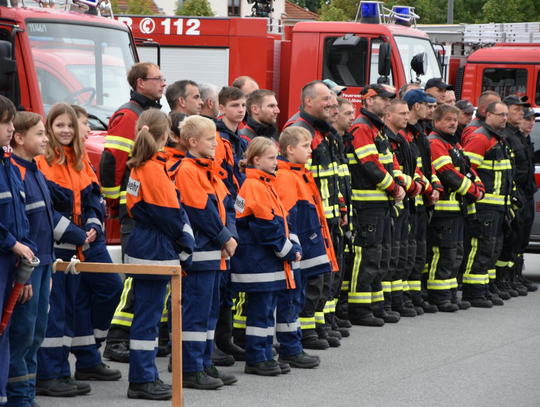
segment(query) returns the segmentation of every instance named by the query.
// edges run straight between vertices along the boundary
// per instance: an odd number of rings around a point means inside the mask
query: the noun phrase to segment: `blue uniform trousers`
[[[9,334],[10,338],[10,356],[9,377],[7,390],[8,398],[7,406],[14,407],[29,407],[35,403],[35,379],[37,368],[37,352],[45,336],[49,303],[51,265],[42,265],[34,269],[30,278],[33,292],[32,298],[24,304],[18,303],[13,312],[11,325]]]
[[[303,349],[301,343],[302,337],[302,333],[299,321],[299,312],[303,310],[305,302],[305,288],[307,284],[307,277],[302,276],[299,269],[294,269],[294,276],[296,285],[295,289],[280,290],[277,294],[276,325],[276,334],[277,340],[280,344],[279,349],[279,356],[290,356],[302,353]]]
[[[159,325],[162,315],[167,288],[168,280],[133,278],[132,286],[133,290],[134,306],[134,314],[133,321],[130,332],[130,355],[129,382],[136,383],[144,383],[153,382],[159,378],[159,374],[155,363],[158,347],[158,337]]]
[[[0,254],[0,319],[3,314],[4,307],[6,304],[12,289],[13,279],[15,270],[16,256],[12,254]],[[9,323],[4,332],[0,337],[0,405],[4,405],[7,401],[6,387],[7,387],[10,358],[9,332],[11,323]]]
[[[246,325],[246,364],[251,365],[271,360],[273,360],[273,356],[272,347],[274,335],[274,324],[275,326],[274,314],[277,304],[278,291],[271,291],[269,292],[252,292],[246,293],[248,303]]]
[[[81,275],[67,274],[62,272],[58,272],[52,275],[52,289],[50,295],[50,304],[48,316],[46,334],[38,353],[38,359],[37,380],[48,380],[71,375],[70,365],[68,360],[70,349],[75,333],[75,302]]]
[[[183,277],[182,284],[182,338],[183,372],[198,372],[213,364],[211,357],[214,347],[214,337],[220,304],[220,282],[222,273],[218,271],[187,271],[188,275]]]
[[[123,285],[119,274],[101,273],[82,273],[77,294],[75,316],[76,314],[75,336],[72,343],[72,353],[77,357],[76,368],[81,369],[94,367],[102,363],[101,356],[98,350],[99,346],[106,338],[110,324],[121,295]],[[97,256],[92,256],[91,262],[112,263],[109,253],[105,251]]]

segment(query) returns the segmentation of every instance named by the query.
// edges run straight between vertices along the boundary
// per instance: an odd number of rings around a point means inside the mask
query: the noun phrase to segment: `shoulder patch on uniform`
[[[127,185],[126,192],[138,198],[140,186],[140,181],[137,181],[130,177]]]
[[[245,208],[245,199],[238,195],[236,199],[234,207],[239,213],[243,213]]]

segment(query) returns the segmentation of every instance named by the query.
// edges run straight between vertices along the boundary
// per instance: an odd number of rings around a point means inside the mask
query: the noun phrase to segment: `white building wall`
[[[228,16],[228,6],[229,0],[208,0],[216,16]],[[163,9],[166,15],[174,15],[180,0],[155,0],[155,1],[159,8]],[[272,6],[275,10],[270,16],[279,20],[285,12],[285,0],[273,0]],[[248,4],[248,0],[240,0],[240,16],[242,17],[251,16],[251,9],[254,4]]]

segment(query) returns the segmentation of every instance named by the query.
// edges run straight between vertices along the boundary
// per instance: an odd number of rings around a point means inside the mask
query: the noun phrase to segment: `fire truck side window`
[[[482,91],[491,90],[500,94],[502,98],[514,94],[522,96],[527,94],[527,76],[528,74],[527,69],[507,68],[488,68],[483,70],[482,81]]]
[[[362,87],[366,85],[366,79],[369,44],[367,39],[362,38],[355,47],[349,48],[336,48],[332,45],[338,37],[327,37],[324,42],[323,71],[323,78],[332,80],[340,85],[352,87]]]
[[[71,93],[59,80],[49,73],[43,70],[38,68],[36,71],[41,94],[44,105],[53,105],[56,101],[61,100],[69,96]]]

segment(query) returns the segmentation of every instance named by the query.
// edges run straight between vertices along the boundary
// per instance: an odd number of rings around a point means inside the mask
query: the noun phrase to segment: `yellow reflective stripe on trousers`
[[[384,301],[384,294],[382,290],[380,291],[371,293],[371,301],[372,303]]]
[[[469,255],[467,259],[466,267],[464,272],[464,276],[470,273],[475,259],[478,247],[478,239],[473,237],[472,239],[471,237],[471,249]]]
[[[429,268],[429,272],[428,281],[431,280],[435,280],[435,276],[438,263],[440,256],[439,247],[434,246],[433,249],[433,256],[431,264]]]
[[[371,304],[372,293],[370,292],[349,292],[348,295],[348,301],[349,303],[362,304]]]
[[[354,256],[353,269],[351,279],[351,284],[352,284],[349,291],[355,294],[358,281],[358,279],[362,257],[362,247],[360,246],[353,246],[354,250],[355,258]]]
[[[391,288],[392,292],[401,291],[403,291],[403,281],[401,280],[395,280],[397,281],[392,281],[391,286]]]
[[[383,292],[388,293],[390,293],[392,290],[391,286],[391,282],[387,281],[382,281],[382,284]]]
[[[325,321],[324,316],[324,312],[315,312],[315,323],[318,324],[324,324]]]
[[[126,191],[121,191],[120,194],[120,198],[119,202],[122,206],[123,203],[125,205],[127,201],[126,200]]]
[[[419,280],[408,280],[407,282],[409,290],[412,291],[421,291],[421,281]]]
[[[489,283],[489,279],[487,274],[474,274],[470,273],[463,276],[463,283],[466,284],[472,284],[485,285]]]
[[[304,330],[311,329],[315,329],[316,327],[315,318],[313,317],[299,317],[299,321],[301,329]]]
[[[495,280],[496,278],[496,269],[489,269],[488,271],[488,275],[490,280]]]
[[[451,287],[450,280],[428,280],[427,282],[427,286],[428,290],[449,290]]]

